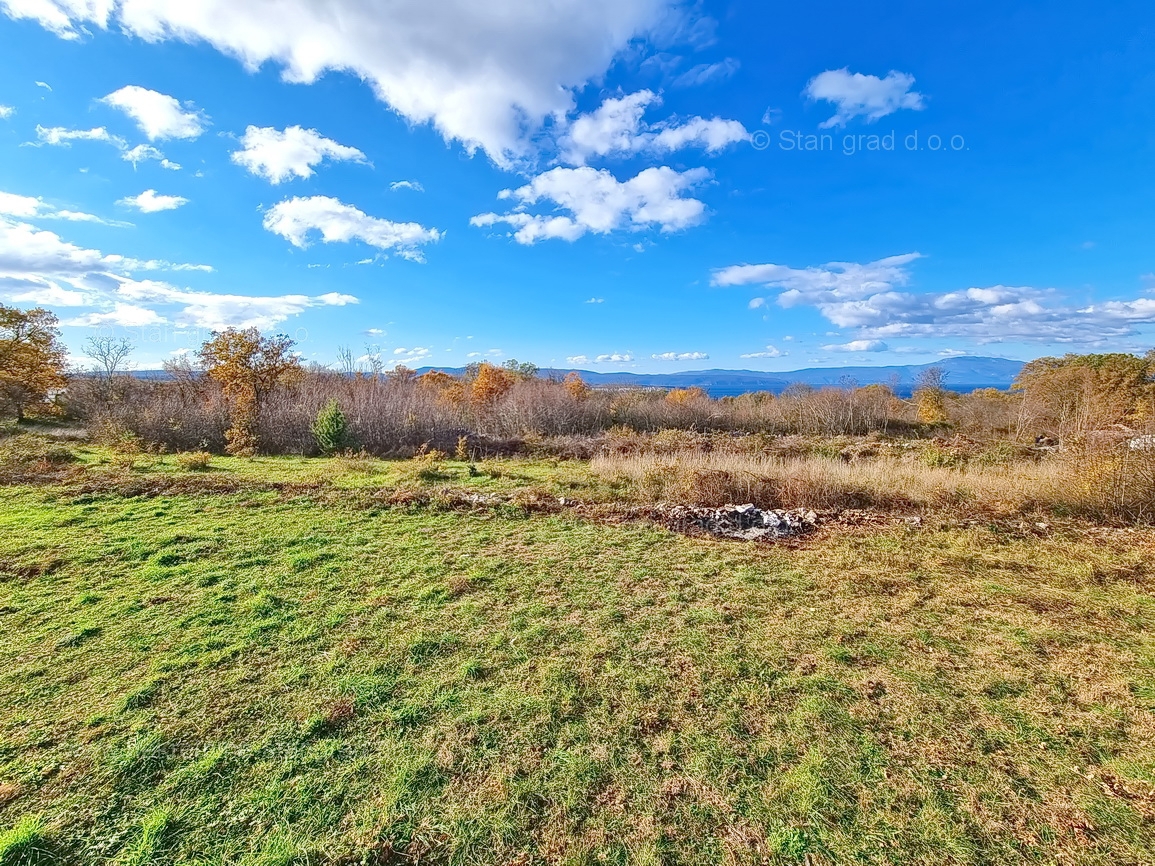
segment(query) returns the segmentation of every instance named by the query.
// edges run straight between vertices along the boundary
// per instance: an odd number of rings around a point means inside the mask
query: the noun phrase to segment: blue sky
[[[920,363],[957,353],[1026,358],[1069,351],[1144,350],[1155,344],[1155,52],[1155,9],[1148,3],[733,3],[660,0],[423,0],[292,0],[179,4],[157,0],[0,0],[0,302],[53,308],[75,354],[93,333],[130,337],[142,369],[196,346],[212,328],[252,325],[295,336],[306,359],[332,364],[342,344],[391,364],[459,366],[483,358],[602,370],[668,371],[717,367],[777,370],[826,365]]]

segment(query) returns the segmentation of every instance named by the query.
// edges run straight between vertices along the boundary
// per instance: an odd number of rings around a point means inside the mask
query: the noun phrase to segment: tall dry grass
[[[925,456],[902,459],[884,458],[852,462],[813,456],[784,458],[713,452],[667,455],[650,453],[597,455],[590,464],[593,471],[637,500],[645,502],[672,502],[714,507],[734,503],[752,503],[761,508],[878,509],[893,511],[947,511],[980,515],[1022,515],[1044,512],[1061,516],[1079,516],[1108,521],[1151,520],[1155,515],[1155,454],[1119,449],[1068,453],[1039,461],[1018,461],[999,466],[975,462],[953,467],[928,465]]]

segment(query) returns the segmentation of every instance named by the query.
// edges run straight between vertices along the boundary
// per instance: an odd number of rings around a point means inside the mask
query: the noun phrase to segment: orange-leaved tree
[[[230,427],[226,434],[226,449],[230,454],[248,456],[255,454],[259,443],[256,434],[256,421],[261,404],[276,388],[292,385],[300,381],[304,372],[293,350],[294,342],[284,334],[264,338],[256,328],[243,329],[230,328],[213,334],[212,338],[203,344],[198,353],[201,365],[208,377],[219,384],[230,405]]]
[[[60,340],[56,316],[46,309],[38,308],[24,310],[0,305],[0,398],[15,415],[17,422],[23,421],[28,410],[48,409],[52,395],[67,386],[66,367],[66,351]]]
[[[481,363],[472,382],[470,393],[471,401],[476,409],[481,410],[489,409],[504,396],[513,386],[516,380],[515,374],[509,370],[486,363]]]
[[[929,367],[920,372],[913,395],[919,423],[930,425],[942,425],[949,421],[947,410],[947,394],[945,386],[946,372],[940,367]]]
[[[1115,425],[1150,421],[1155,385],[1152,380],[1155,358],[1141,358],[1127,353],[1108,353],[1039,358],[1025,365],[1014,384],[1023,394],[1026,410],[1039,425],[1060,433],[1082,433]]]
[[[581,401],[587,399],[592,389],[586,384],[577,371],[571,371],[564,377],[563,386],[570,396],[576,400]]]

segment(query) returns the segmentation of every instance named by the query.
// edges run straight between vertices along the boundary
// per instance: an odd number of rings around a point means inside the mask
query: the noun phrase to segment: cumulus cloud
[[[484,150],[500,163],[527,153],[530,137],[546,118],[564,116],[573,109],[573,90],[602,75],[623,50],[660,28],[667,33],[695,33],[701,20],[683,0],[507,0],[442,0],[436,3],[392,2],[385,0],[283,0],[275,5],[275,26],[271,26],[268,3],[239,3],[234,0],[200,0],[194,3],[174,3],[169,0],[0,0],[0,6],[10,17],[32,19],[63,38],[78,38],[86,27],[118,27],[149,42],[175,39],[191,43],[204,42],[256,69],[268,61],[280,65],[285,80],[309,84],[328,71],[348,72],[365,80],[384,103],[413,123],[432,123],[445,138]]]
[[[14,107],[0,104],[0,119],[7,119],[14,115],[16,110]]]
[[[360,241],[382,250],[391,250],[397,255],[417,261],[423,260],[420,249],[422,245],[439,241],[444,236],[441,231],[412,222],[400,223],[367,215],[357,208],[327,196],[296,197],[281,202],[266,211],[263,223],[267,230],[283,237],[298,248],[306,248],[311,231],[319,232],[323,243]]]
[[[207,265],[174,264],[107,253],[74,245],[51,231],[40,229],[18,218],[0,215],[0,299],[49,307],[83,308],[62,323],[71,326],[117,326],[132,327],[168,324],[217,330],[231,326],[269,328],[308,309],[357,303],[357,298],[346,294],[253,296],[197,291],[154,280],[137,280],[131,275],[137,271],[159,270],[180,271],[212,271]],[[27,210],[27,202],[18,206]]]
[[[419,181],[402,180],[390,183],[390,188],[392,191],[396,191],[404,189],[420,192],[424,192],[424,187]]]
[[[696,361],[708,360],[710,355],[700,352],[665,352],[667,353],[652,354],[651,358],[656,361],[671,362]]]
[[[941,292],[916,292],[902,290],[911,282],[910,265],[922,256],[910,253],[863,264],[838,262],[815,267],[797,268],[776,264],[740,265],[715,271],[712,282],[718,286],[761,285],[778,291],[776,298],[766,299],[784,307],[810,306],[816,308],[833,326],[856,330],[858,339],[848,344],[911,337],[967,338],[981,344],[1010,341],[1100,346],[1123,337],[1135,336],[1139,325],[1155,324],[1155,298],[1141,297],[1129,300],[1114,300],[1086,306],[1074,305],[1059,290],[998,285]]]
[[[567,356],[567,362],[571,364],[619,364],[632,362],[634,359],[633,355],[629,353],[610,353],[606,354],[601,354],[591,357],[584,355]]]
[[[122,150],[126,148],[126,142],[120,137],[110,134],[106,128],[98,127],[87,130],[71,129],[60,127],[47,128],[37,124],[36,129],[38,144],[69,147],[73,141],[102,141],[110,143]]]
[[[121,205],[134,208],[144,213],[152,213],[169,210],[174,210],[188,203],[189,199],[179,196],[165,195],[159,194],[153,189],[148,189],[140,194],[120,199],[117,203]]]
[[[660,104],[661,98],[650,90],[644,90],[621,97],[605,99],[599,109],[575,118],[559,142],[562,161],[575,165],[583,165],[592,157],[646,153],[662,154],[692,146],[700,147],[710,153],[718,152],[731,144],[748,140],[750,135],[742,124],[733,120],[693,118],[680,122],[676,118],[655,124],[645,124],[642,118],[648,107]]]
[[[925,96],[911,89],[916,79],[911,75],[892,70],[885,78],[859,73],[850,73],[847,68],[823,72],[811,79],[803,92],[811,100],[832,102],[836,107],[836,114],[819,125],[823,128],[843,126],[856,117],[864,117],[869,123],[903,109],[922,110],[925,106]]]
[[[205,130],[208,121],[203,113],[190,106],[186,108],[174,97],[135,85],[127,85],[99,100],[109,106],[122,111],[134,120],[139,128],[150,141],[169,139],[195,139]]]
[[[314,167],[324,160],[366,162],[365,154],[356,148],[343,145],[319,134],[316,130],[293,126],[280,131],[272,127],[260,127],[249,125],[241,141],[242,149],[230,155],[233,162],[247,169],[250,173],[264,178],[276,185],[292,177],[307,178],[314,174]]]
[[[512,235],[518,243],[529,245],[550,238],[574,241],[588,233],[605,234],[618,230],[638,230],[655,227],[664,232],[677,231],[700,223],[705,217],[705,203],[683,194],[710,178],[708,170],[697,168],[682,172],[664,166],[646,169],[628,181],[620,182],[609,171],[590,168],[555,168],[536,177],[520,189],[503,191],[498,197],[518,202],[516,210],[504,214],[488,213],[472,217],[471,225],[482,227],[505,223],[517,230]],[[543,200],[567,213],[550,215],[529,214],[526,209]]]
[[[826,345],[822,347],[824,351],[843,353],[879,353],[888,351],[889,347],[886,343],[880,340],[855,340],[844,344]]]
[[[772,345],[767,345],[765,350],[756,352],[748,353],[739,356],[743,359],[765,359],[781,357],[789,353],[785,353]]]
[[[163,153],[154,146],[141,144],[123,152],[120,158],[133,164],[134,170],[142,162],[153,160],[159,162],[162,168],[173,170],[181,170],[180,165],[167,159]]]

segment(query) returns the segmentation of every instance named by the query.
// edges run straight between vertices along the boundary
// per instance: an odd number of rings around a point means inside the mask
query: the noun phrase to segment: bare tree
[[[337,347],[337,367],[339,372],[346,376],[352,376],[362,371],[361,367],[351,347],[345,345]]]
[[[92,368],[98,381],[101,398],[107,402],[116,397],[116,380],[130,369],[128,358],[136,348],[128,338],[118,339],[110,336],[100,337],[88,337],[84,347],[84,354],[94,362]]]
[[[380,345],[368,344],[365,347],[365,354],[364,359],[374,379],[379,379],[384,370],[385,363],[382,358],[382,351]]]

